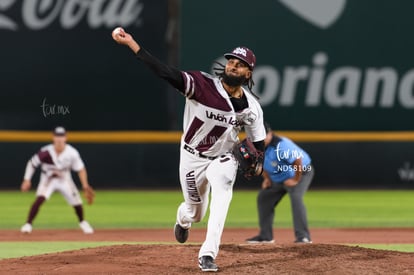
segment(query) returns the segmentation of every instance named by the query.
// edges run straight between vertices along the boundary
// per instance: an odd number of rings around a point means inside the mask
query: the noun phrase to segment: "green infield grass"
[[[414,191],[310,191],[305,195],[305,202],[308,212],[309,226],[323,228],[348,227],[414,227],[414,214]],[[175,222],[176,210],[178,206],[182,201],[182,195],[180,191],[143,191],[135,190],[121,191],[97,190],[96,202],[91,206],[85,204],[85,218],[96,228],[168,228]],[[19,229],[25,220],[34,197],[34,192],[24,193],[3,190],[0,194],[0,222],[0,229]],[[78,228],[77,220],[72,207],[68,206],[60,194],[56,193],[42,207],[34,223],[34,228]],[[242,191],[235,190],[226,223],[226,227],[257,227],[256,191]],[[275,227],[285,228],[292,226],[290,203],[289,197],[285,196],[276,209]],[[193,226],[204,227],[208,219],[204,219],[204,221]]]
[[[375,227],[391,228],[396,227],[414,227],[414,215],[414,191],[403,190],[399,191],[384,190],[370,191],[315,191],[311,190],[304,196],[308,211],[309,226],[314,228]],[[182,201],[182,195],[180,191],[106,190],[96,190],[97,195],[95,204],[91,206],[85,204],[85,214],[88,221],[96,228],[170,228],[175,221],[176,209]],[[1,242],[0,258],[10,258],[107,245],[119,244],[119,242],[21,242]],[[22,193],[15,191],[1,191],[0,196],[0,229],[12,229],[19,230],[26,218],[29,208],[35,197],[34,192]],[[34,229],[51,229],[55,228],[68,229],[78,228],[77,220],[72,207],[68,206],[60,194],[56,193],[47,203],[43,205],[34,223]],[[226,223],[226,227],[249,228],[257,228],[256,191],[235,190]],[[289,197],[287,195],[276,208],[275,228],[292,228],[292,222]],[[401,245],[361,244],[362,247],[410,252],[414,252],[414,244]],[[207,217],[201,222],[192,226],[196,227],[206,227]]]
[[[109,242],[80,242],[58,241],[56,242],[2,242],[1,245],[2,249],[0,251],[0,259],[8,258],[12,258],[36,255],[49,253],[64,252],[62,251],[76,250],[84,248],[90,248],[102,246],[107,246],[121,244],[136,244],[132,242],[131,243]]]
[[[414,252],[414,244],[360,244],[359,246],[366,248],[379,249],[384,250],[388,250],[404,252]]]

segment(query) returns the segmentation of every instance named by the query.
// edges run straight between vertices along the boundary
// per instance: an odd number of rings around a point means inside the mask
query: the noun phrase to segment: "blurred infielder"
[[[22,233],[32,233],[32,223],[38,212],[41,206],[55,191],[59,191],[64,197],[68,203],[74,207],[77,216],[79,220],[79,226],[85,234],[92,234],[94,230],[84,218],[82,202],[79,192],[71,176],[71,170],[78,172],[79,177],[89,204],[92,204],[94,199],[94,191],[88,182],[86,168],[77,150],[66,142],[66,130],[62,127],[56,127],[53,133],[53,143],[45,146],[28,161],[26,168],[23,182],[20,189],[24,192],[29,190],[31,186],[31,179],[36,169],[40,166],[41,170],[40,181],[37,188],[36,199],[32,205],[26,222],[21,229]]]
[[[200,71],[192,71],[184,72],[164,64],[152,56],[121,28],[117,28],[112,34],[115,41],[129,47],[141,61],[145,63],[155,74],[166,80],[186,97],[183,125],[184,130],[181,141],[180,166],[180,180],[184,198],[184,202],[178,207],[175,229],[175,236],[178,242],[183,243],[187,240],[189,230],[193,222],[200,222],[205,215],[208,207],[210,188],[211,192],[210,214],[208,222],[206,238],[199,251],[199,266],[202,271],[217,271],[219,267],[215,263],[215,259],[218,253],[223,229],[232,196],[232,190],[238,167],[238,163],[232,152],[233,148],[238,142],[238,134],[243,126],[247,134],[261,153],[262,157],[255,164],[254,173],[261,174],[263,158],[265,131],[263,124],[263,113],[260,105],[251,92],[252,83],[252,72],[255,65],[256,59],[252,51],[245,47],[239,47],[224,55],[228,60],[226,65],[219,69],[216,77]],[[248,85],[249,91],[242,87],[243,83]]]

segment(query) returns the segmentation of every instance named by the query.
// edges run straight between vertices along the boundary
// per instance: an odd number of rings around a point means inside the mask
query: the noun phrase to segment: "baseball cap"
[[[247,63],[251,70],[253,70],[255,66],[256,60],[256,58],[253,52],[249,48],[242,46],[235,48],[232,52],[228,53],[225,53],[224,56],[226,59],[233,58],[231,57],[237,58]]]
[[[55,128],[53,132],[54,136],[64,136],[66,135],[66,131],[64,127],[59,126]]]

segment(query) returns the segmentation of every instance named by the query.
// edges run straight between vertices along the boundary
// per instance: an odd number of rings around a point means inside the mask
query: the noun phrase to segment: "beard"
[[[235,87],[243,85],[246,81],[247,79],[243,76],[234,76],[228,75],[225,71],[222,76],[223,82],[232,87]]]

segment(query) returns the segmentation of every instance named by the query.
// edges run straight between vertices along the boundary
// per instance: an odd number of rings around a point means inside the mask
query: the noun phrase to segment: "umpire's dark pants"
[[[260,234],[261,237],[266,240],[273,240],[273,225],[275,213],[275,208],[286,193],[289,193],[293,218],[294,229],[296,240],[306,237],[311,240],[308,227],[306,209],[303,198],[310,185],[314,175],[314,170],[312,166],[311,171],[302,174],[300,182],[295,187],[287,187],[280,183],[272,183],[271,187],[267,189],[262,189],[259,193],[257,198],[258,212],[259,216]]]

